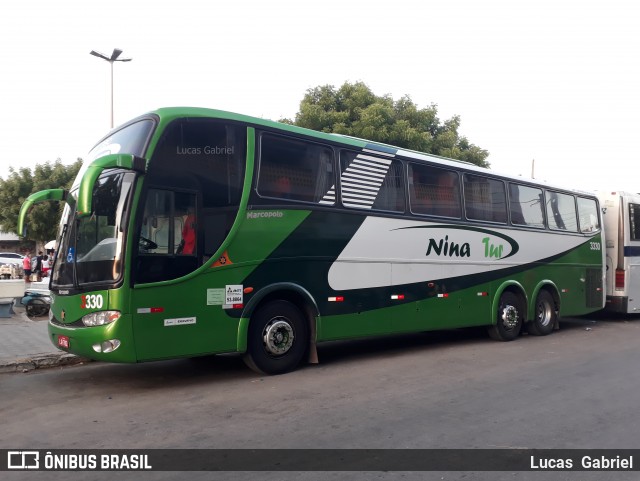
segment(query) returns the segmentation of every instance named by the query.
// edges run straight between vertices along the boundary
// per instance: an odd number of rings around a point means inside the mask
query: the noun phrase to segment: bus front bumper
[[[127,327],[130,323],[126,321],[126,315],[114,322],[106,325],[89,327],[66,326],[54,321],[49,321],[48,326],[49,338],[53,345],[59,349],[83,357],[101,361],[125,363],[132,363],[137,362],[132,333]]]

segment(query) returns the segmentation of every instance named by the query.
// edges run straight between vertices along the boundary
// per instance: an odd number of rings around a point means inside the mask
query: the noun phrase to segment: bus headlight
[[[89,327],[100,326],[112,323],[119,319],[122,314],[118,311],[101,311],[88,314],[82,317],[82,321],[84,325]]]

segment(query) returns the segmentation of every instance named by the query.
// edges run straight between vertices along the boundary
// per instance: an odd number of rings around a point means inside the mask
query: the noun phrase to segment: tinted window
[[[409,164],[410,207],[413,213],[457,218],[461,217],[461,205],[459,180],[458,173],[437,168],[415,164]]]
[[[262,196],[297,201],[330,204],[335,203],[335,180],[333,158],[333,151],[329,147],[312,142],[291,139],[264,133],[261,138],[260,165],[257,187],[258,193]]]
[[[575,201],[572,195],[565,194],[549,191],[547,191],[546,201],[547,205],[546,209],[549,226],[551,229],[577,232],[577,222]]]
[[[73,185],[76,186],[84,175],[91,164],[93,160],[109,154],[131,154],[136,156],[143,157],[149,140],[155,126],[155,122],[151,119],[144,119],[128,125],[106,137],[93,147],[85,159],[77,175]]]
[[[631,240],[640,240],[640,204],[629,204],[630,235]]]
[[[543,192],[541,189],[510,183],[509,186],[509,201],[511,221],[514,225],[522,225],[532,227],[544,228]]]
[[[170,123],[163,133],[150,160],[140,204],[139,219],[139,240],[135,282],[154,282],[177,278],[192,272],[209,259],[219,248],[233,224],[238,212],[244,182],[246,155],[246,126],[218,119],[198,118],[181,118]]]
[[[465,212],[468,219],[495,222],[506,223],[507,219],[506,200],[505,187],[502,181],[497,180],[475,175],[464,174],[464,186]]]
[[[174,188],[200,191],[202,195],[202,208],[212,208],[238,206],[241,195],[244,176],[246,141],[246,131],[244,127],[209,119],[179,119],[170,125],[158,144],[149,167],[149,181],[156,186],[170,186]]]
[[[155,122],[150,119],[145,119],[129,125],[110,135],[97,144],[88,154],[85,164],[89,164],[93,160],[102,156],[110,154],[125,153],[141,156],[144,154],[144,149],[153,129]]]
[[[342,202],[344,206],[357,208],[399,212],[404,212],[405,206],[404,179],[402,165],[399,161],[367,154],[347,151],[343,151],[340,158],[341,170],[341,190]]]

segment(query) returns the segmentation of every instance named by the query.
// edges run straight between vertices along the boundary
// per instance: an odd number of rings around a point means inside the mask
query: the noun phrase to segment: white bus
[[[598,194],[603,212],[603,217],[606,245],[606,310],[621,313],[640,313],[640,194],[619,192],[602,192]]]

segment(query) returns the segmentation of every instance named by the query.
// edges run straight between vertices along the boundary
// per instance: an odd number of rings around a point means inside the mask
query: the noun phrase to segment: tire
[[[281,374],[294,370],[300,363],[307,349],[309,337],[306,320],[298,308],[290,302],[280,300],[268,303],[257,311],[252,317],[248,328],[247,352],[244,358],[246,364],[255,371],[262,374]]]
[[[28,317],[39,317],[46,316],[49,312],[49,304],[44,301],[45,300],[39,299],[33,299],[26,305],[25,310]]]
[[[555,327],[558,316],[558,312],[554,298],[547,290],[541,290],[538,295],[535,302],[535,314],[534,319],[527,323],[527,331],[533,335],[544,336],[552,333]]]
[[[496,324],[489,327],[489,334],[493,339],[501,341],[512,341],[518,337],[523,325],[523,317],[524,311],[520,297],[512,292],[504,291],[500,298],[496,319]]]

